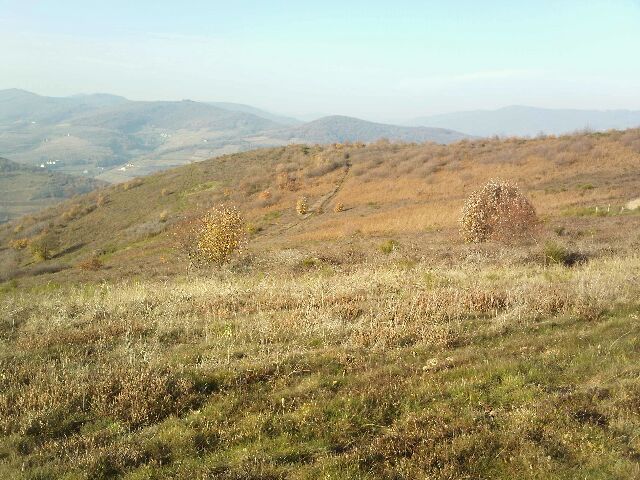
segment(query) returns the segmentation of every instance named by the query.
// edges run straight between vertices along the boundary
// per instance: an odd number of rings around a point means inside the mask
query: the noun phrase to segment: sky
[[[244,103],[280,113],[303,117],[336,114],[350,115],[377,121],[401,121],[421,116],[462,110],[489,109],[518,104],[552,108],[612,109],[640,109],[640,0],[430,1],[325,0],[321,1],[244,0],[218,1],[111,0],[107,2],[75,1],[0,0],[0,88],[20,88],[51,96],[101,92],[117,94],[136,100],[171,100],[226,101]]]

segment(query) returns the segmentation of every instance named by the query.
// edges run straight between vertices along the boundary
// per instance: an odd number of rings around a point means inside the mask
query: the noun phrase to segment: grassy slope
[[[69,267],[98,248],[106,268],[92,273],[68,267],[53,274],[35,270],[26,252],[1,251],[23,276],[3,285],[0,314],[0,471],[7,476],[93,478],[121,475],[131,478],[631,478],[640,476],[640,401],[638,323],[640,305],[639,216],[619,209],[638,193],[638,131],[541,140],[461,143],[449,147],[376,145],[363,148],[285,148],[230,156],[148,177],[140,183],[104,190],[108,201],[89,213],[63,217],[75,204],[90,205],[97,197],[87,196],[43,214],[3,229],[3,242],[48,227],[61,237],[61,254],[49,263]],[[466,246],[457,237],[455,220],[464,196],[487,178],[498,175],[519,180],[546,221],[537,244]],[[248,251],[225,270],[188,276],[170,241],[180,218],[224,200],[239,205],[255,228]],[[543,264],[543,242],[554,241],[588,260],[574,267]],[[297,197],[305,193],[317,207],[339,186],[320,212],[299,218],[292,209]],[[381,253],[379,244],[393,237],[399,244],[390,254]],[[278,171],[290,171],[288,184],[280,190]],[[345,203],[345,212],[331,211],[337,201]],[[272,191],[271,199],[260,199],[263,190]],[[166,209],[170,220],[157,220]]]
[[[363,267],[349,273],[304,273],[289,277],[232,274],[213,279],[80,286],[9,294],[3,298],[1,427],[5,433],[0,445],[4,473],[16,472],[22,465],[33,478],[97,478],[126,473],[131,478],[510,478],[634,478],[640,474],[638,299],[639,261],[637,257],[621,260],[602,260],[578,269],[527,267],[505,269],[490,265],[435,271],[422,264],[411,267]]]

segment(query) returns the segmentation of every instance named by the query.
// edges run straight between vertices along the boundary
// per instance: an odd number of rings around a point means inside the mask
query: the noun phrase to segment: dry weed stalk
[[[298,214],[303,215],[307,214],[308,212],[308,201],[307,197],[303,196],[297,200],[296,205],[296,210]]]

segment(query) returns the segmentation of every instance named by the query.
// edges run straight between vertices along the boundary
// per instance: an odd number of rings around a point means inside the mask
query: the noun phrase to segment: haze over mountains
[[[523,106],[510,106],[494,110],[482,110],[458,112],[422,117],[409,121],[408,125],[447,128],[461,131],[471,135],[480,136],[534,136],[541,133],[548,134],[565,134],[584,129],[599,131],[611,129],[621,129],[634,128],[640,126],[640,111],[624,110],[605,110],[548,109]]]
[[[58,98],[41,96],[21,90],[0,90],[0,153],[12,160],[44,168],[91,176],[110,181],[121,181],[174,166],[232,153],[268,146],[279,146],[291,143],[328,143],[348,141],[373,141],[383,137],[389,140],[451,142],[468,136],[438,128],[406,127],[378,124],[348,117],[329,117],[305,124],[294,119],[277,115],[246,105],[227,103],[205,103],[190,101],[132,101],[108,94],[84,95]]]
[[[561,134],[588,128],[593,130],[622,129],[640,126],[640,111],[558,110],[516,106],[494,110],[461,112],[423,117],[407,122],[410,126],[387,125],[339,115],[327,116],[308,122],[262,110],[253,106],[229,102],[161,101],[132,101],[120,96],[105,94],[79,95],[67,97],[48,97],[17,89],[0,90],[0,156],[35,167],[92,177],[112,182],[122,181],[171,167],[222,155],[259,148],[299,143],[371,142],[384,138],[392,141],[449,143],[473,136],[534,136],[540,133]]]

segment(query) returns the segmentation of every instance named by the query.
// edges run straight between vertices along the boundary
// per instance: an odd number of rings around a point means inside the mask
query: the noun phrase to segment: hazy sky
[[[425,1],[328,0],[316,1],[243,0],[209,1],[72,1],[0,0],[0,89],[15,87],[55,96],[106,91],[135,99],[184,99],[241,102],[292,115],[323,113],[348,114],[375,120],[400,120],[433,113],[520,104],[547,107],[640,109],[640,0],[574,1],[481,1],[477,0]]]

